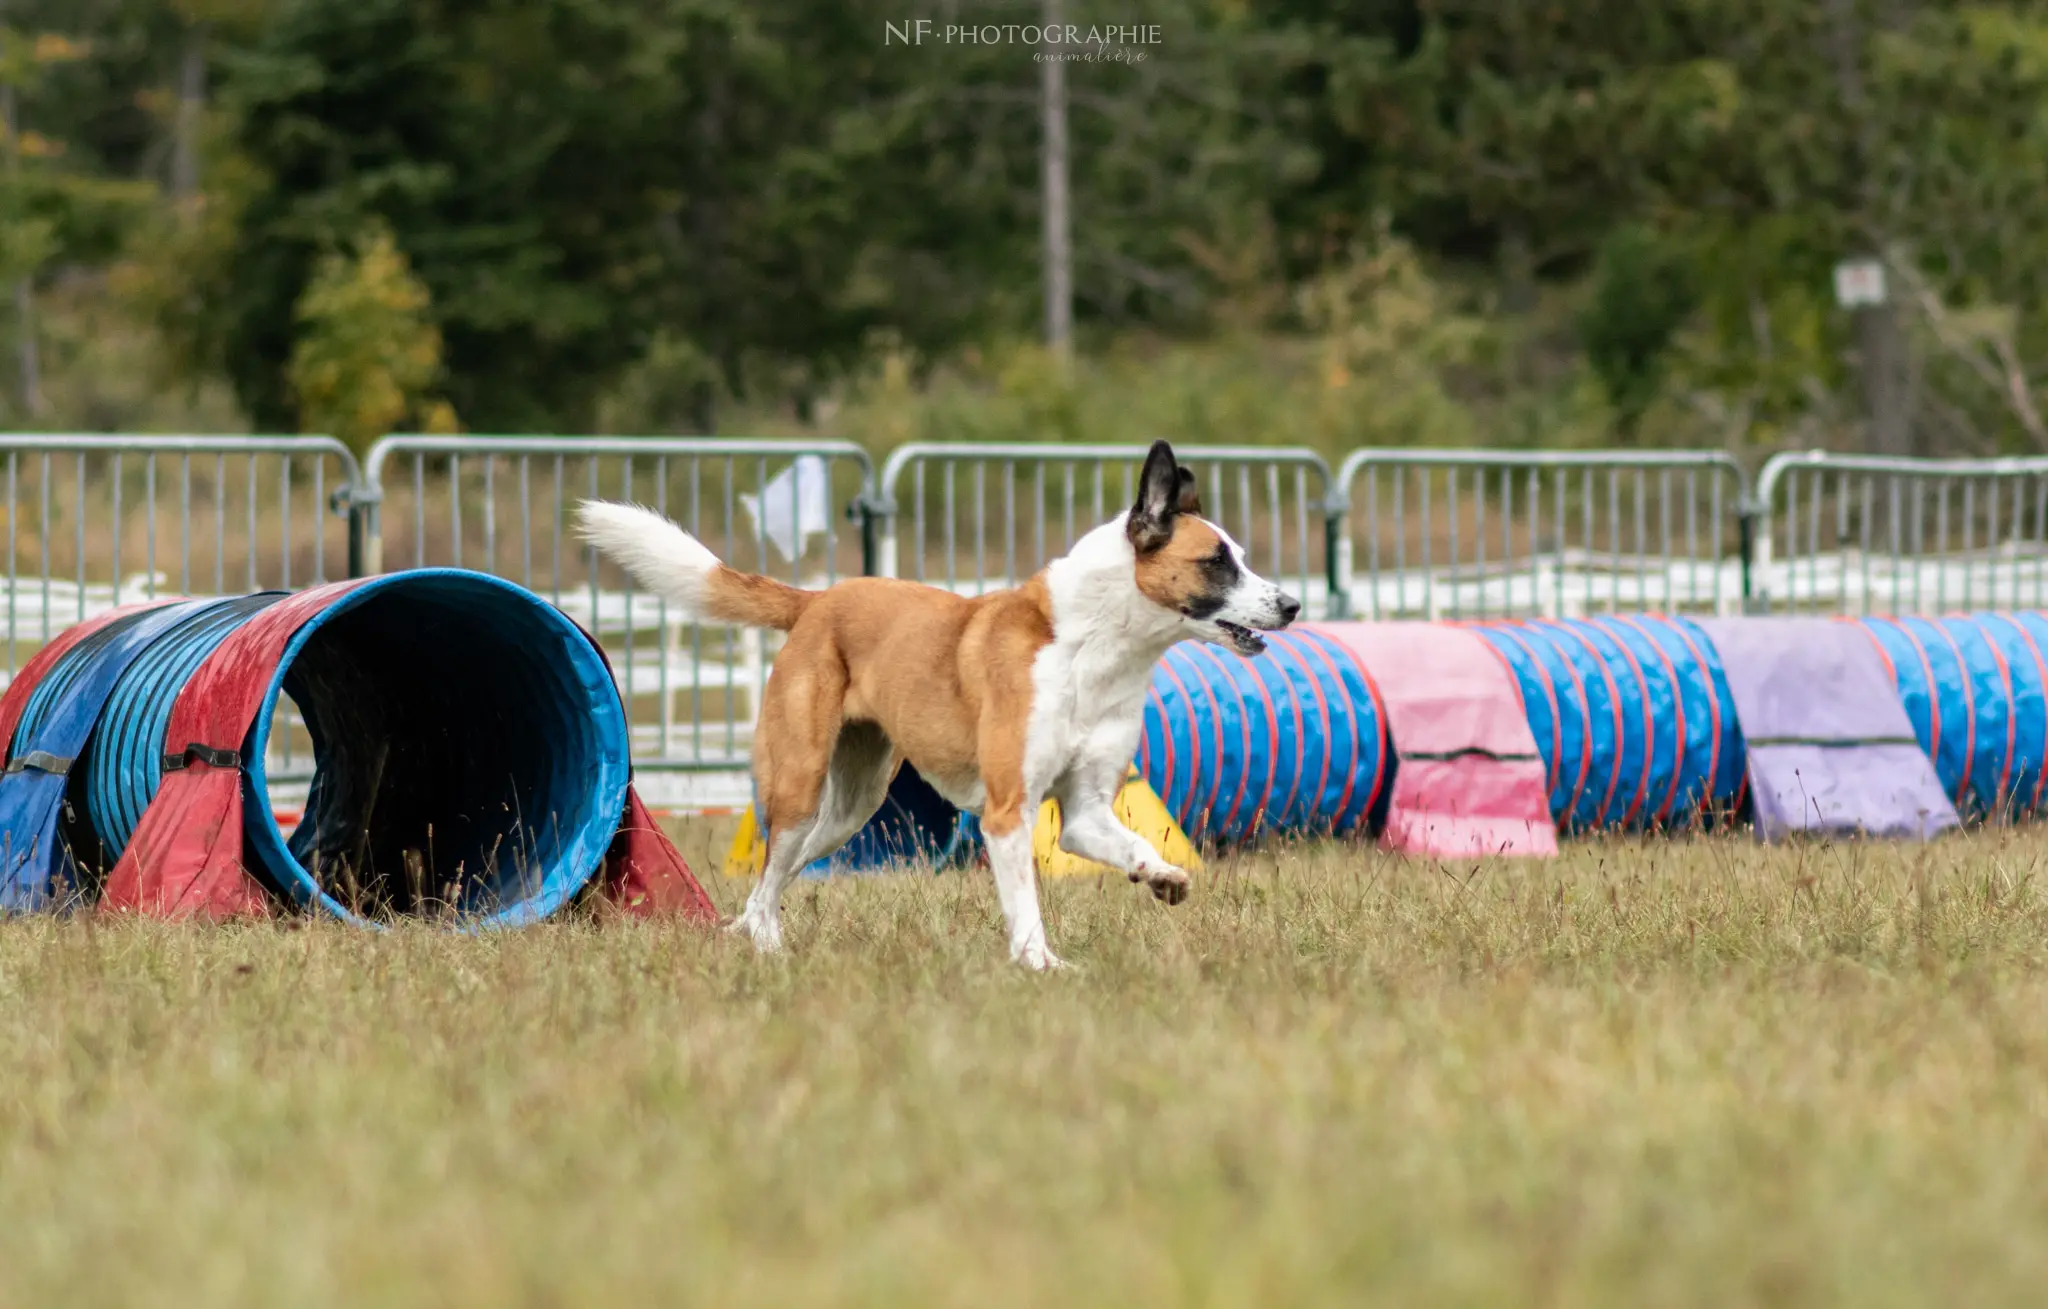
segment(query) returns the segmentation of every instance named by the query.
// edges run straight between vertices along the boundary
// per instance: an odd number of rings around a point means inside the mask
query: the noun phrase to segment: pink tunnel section
[[[1425,856],[1466,857],[1490,855],[1555,856],[1558,843],[1548,801],[1547,772],[1528,723],[1515,680],[1489,644],[1470,629],[1423,623],[1315,623],[1312,628],[1346,647],[1370,670],[1384,702],[1397,765],[1381,842],[1388,849]]]

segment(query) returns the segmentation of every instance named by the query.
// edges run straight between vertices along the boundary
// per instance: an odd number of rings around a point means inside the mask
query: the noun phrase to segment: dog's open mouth
[[[1259,655],[1267,649],[1267,642],[1261,634],[1243,626],[1226,621],[1218,620],[1216,625],[1221,632],[1229,638],[1234,649],[1240,654],[1248,657]]]

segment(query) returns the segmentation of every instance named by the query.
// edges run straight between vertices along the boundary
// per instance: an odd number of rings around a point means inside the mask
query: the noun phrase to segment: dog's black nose
[[[1292,597],[1283,595],[1280,601],[1279,609],[1281,621],[1283,627],[1293,622],[1300,612],[1301,608],[1301,602]]]

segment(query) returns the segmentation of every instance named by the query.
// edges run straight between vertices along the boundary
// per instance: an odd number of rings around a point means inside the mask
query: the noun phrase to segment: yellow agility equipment
[[[760,835],[753,808],[749,806],[743,811],[740,822],[721,869],[723,875],[729,878],[754,878],[761,874],[765,866],[766,846]]]
[[[1168,862],[1191,872],[1201,869],[1201,860],[1187,836],[1156,793],[1133,766],[1113,803],[1113,810],[1124,825],[1148,840]],[[1058,848],[1061,820],[1057,802],[1047,799],[1038,815],[1033,834],[1035,863],[1041,877],[1099,876],[1113,870]],[[762,874],[767,848],[752,806],[744,810],[720,870],[728,878],[753,879]]]
[[[1150,842],[1168,862],[1192,873],[1203,867],[1194,846],[1157,794],[1133,766],[1113,803],[1114,812],[1125,826]],[[1056,801],[1048,800],[1042,805],[1034,828],[1033,843],[1036,868],[1042,877],[1098,876],[1116,871],[1061,849],[1058,844],[1062,818]]]

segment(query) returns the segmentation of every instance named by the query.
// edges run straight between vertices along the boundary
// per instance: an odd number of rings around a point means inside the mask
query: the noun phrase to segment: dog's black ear
[[[1178,490],[1176,507],[1177,513],[1198,516],[1202,513],[1196,477],[1192,472],[1184,467],[1178,467]]]
[[[1174,517],[1178,513],[1182,492],[1181,473],[1169,444],[1159,439],[1151,447],[1139,479],[1138,496],[1126,522],[1127,536],[1139,554],[1145,554],[1163,547],[1171,537]]]

